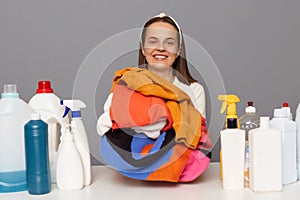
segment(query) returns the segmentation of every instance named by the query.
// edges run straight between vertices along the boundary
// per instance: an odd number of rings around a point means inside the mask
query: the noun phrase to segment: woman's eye
[[[167,44],[170,46],[174,45],[174,42],[168,42]]]
[[[149,41],[150,44],[156,44],[156,41]]]

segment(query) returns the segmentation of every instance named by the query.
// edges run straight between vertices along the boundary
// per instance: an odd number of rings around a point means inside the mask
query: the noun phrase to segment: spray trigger
[[[70,108],[66,106],[63,116],[62,115],[63,118],[67,116],[67,115],[70,110]],[[63,102],[63,100],[61,100],[60,103],[60,105],[64,105]]]

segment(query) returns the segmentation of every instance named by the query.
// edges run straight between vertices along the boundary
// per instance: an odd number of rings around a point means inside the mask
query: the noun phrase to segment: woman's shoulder
[[[204,91],[204,89],[202,85],[198,82],[194,82],[190,84],[190,88],[191,87],[193,91]]]

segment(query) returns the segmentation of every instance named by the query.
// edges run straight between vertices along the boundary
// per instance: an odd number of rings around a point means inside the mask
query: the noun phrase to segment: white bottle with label
[[[289,113],[287,109],[282,108],[280,109],[274,109],[274,117],[270,122],[270,127],[278,130],[281,132],[282,142],[282,148],[283,170],[283,185],[285,185],[293,183],[297,181],[297,172],[296,151],[297,153],[296,146],[296,123],[289,118],[290,116],[290,111]]]
[[[50,166],[51,182],[54,183],[56,182],[56,166],[57,162],[58,148],[60,141],[61,132],[61,128],[70,123],[69,122],[69,118],[67,115],[64,119],[63,116],[65,107],[60,104],[60,99],[53,93],[53,89],[51,87],[51,81],[39,81],[37,90],[35,95],[29,100],[29,104],[36,112],[40,113],[42,120],[48,124],[48,140],[49,158]]]
[[[221,130],[220,134],[221,134],[222,161],[223,183],[223,188],[226,190],[238,190],[244,188],[244,166],[245,144],[245,130],[237,129],[237,118],[228,118],[227,123],[227,129]]]
[[[282,191],[282,156],[281,133],[277,130],[269,127],[269,117],[260,117],[260,128],[249,130],[249,167],[250,183],[250,187],[253,191],[258,192]]]
[[[295,117],[296,124],[297,140],[297,167],[298,180],[300,180],[300,104],[299,102],[296,112],[296,119]]]
[[[61,143],[59,147],[57,163],[57,172],[56,170],[57,185],[58,189],[63,190],[79,190],[83,188],[84,181],[83,168],[80,155],[74,143],[73,135],[72,134],[69,126],[67,126],[64,133],[62,134],[61,139]]]

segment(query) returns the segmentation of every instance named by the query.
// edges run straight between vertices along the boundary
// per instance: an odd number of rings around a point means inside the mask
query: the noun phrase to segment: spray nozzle
[[[237,95],[231,94],[227,94],[229,95],[219,95],[218,98],[219,101],[222,101],[222,105],[221,108],[220,113],[224,113],[227,107],[227,114],[236,114],[236,104],[234,103],[240,102],[240,100]]]
[[[65,113],[64,111],[63,118],[67,115],[70,110],[72,111],[72,118],[81,118],[81,113],[80,109],[86,107],[86,104],[80,100],[62,100],[61,99],[60,104],[66,106]]]

